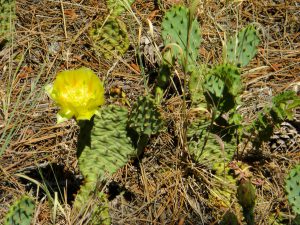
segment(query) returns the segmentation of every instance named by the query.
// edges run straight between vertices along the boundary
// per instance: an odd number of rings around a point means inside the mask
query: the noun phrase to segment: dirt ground
[[[52,81],[59,71],[76,68],[83,66],[91,68],[105,83],[105,87],[107,103],[124,104],[129,108],[139,96],[145,93],[144,79],[137,59],[138,45],[144,59],[145,73],[149,81],[150,91],[153,91],[159,62],[159,55],[151,44],[146,45],[142,40],[149,36],[148,19],[154,27],[154,40],[159,49],[163,48],[160,25],[165,11],[175,4],[189,4],[180,0],[143,1],[136,0],[132,6],[132,11],[122,14],[123,21],[127,24],[130,37],[130,46],[126,54],[117,59],[110,60],[97,56],[93,50],[87,31],[94,20],[106,17],[108,12],[104,1],[98,0],[17,0],[15,27],[13,42],[0,47],[0,150],[0,218],[3,218],[12,203],[26,192],[35,197],[37,205],[33,224],[84,224],[72,211],[72,201],[82,181],[77,163],[76,150],[78,127],[74,120],[56,124],[56,113],[58,109],[45,93],[44,86]],[[216,200],[209,197],[209,190],[216,185],[222,185],[222,180],[213,179],[213,173],[204,166],[185,156],[181,148],[179,137],[181,127],[182,99],[170,87],[170,93],[163,103],[162,111],[169,128],[151,139],[142,158],[134,159],[121,169],[102,187],[109,196],[109,209],[113,224],[218,224],[227,208],[235,208],[234,202],[226,208]],[[220,62],[222,57],[222,41],[226,34],[233,34],[249,23],[255,23],[259,29],[261,41],[257,55],[243,71],[242,76],[245,91],[242,96],[243,104],[239,109],[249,124],[275,94],[287,90],[300,91],[300,2],[293,0],[261,0],[243,1],[207,0],[200,1],[197,18],[201,26],[202,40],[200,51],[200,61],[209,64]],[[284,179],[290,168],[300,162],[300,110],[297,110],[294,120],[277,130],[277,134],[272,143],[265,143],[262,148],[262,155],[244,161],[247,168],[239,173],[249,173],[256,188],[257,197],[255,210],[256,224],[290,224],[294,216],[287,201],[284,190]],[[283,129],[293,130],[293,135],[284,148],[272,150],[271,145],[280,139]],[[55,209],[42,189],[37,187],[37,183],[45,185],[51,190],[50,194],[54,199],[54,191],[59,193],[60,209]],[[126,96],[121,96],[115,93],[116,89],[121,90]]]

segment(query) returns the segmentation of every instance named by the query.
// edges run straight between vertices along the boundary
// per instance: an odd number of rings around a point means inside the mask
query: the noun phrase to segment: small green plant
[[[273,133],[275,127],[278,127],[283,121],[288,120],[293,120],[294,110],[300,106],[300,99],[294,91],[286,91],[273,97],[271,105],[264,108],[263,112],[259,113],[257,119],[250,125],[246,129],[248,134],[250,134],[250,138],[255,148],[259,149],[263,142],[269,141]]]
[[[132,128],[137,132],[140,134],[145,134],[149,136],[155,134],[156,134],[161,130],[163,123],[162,119],[155,102],[151,95],[147,95],[149,96],[143,96],[139,97],[137,101],[134,105],[130,114],[128,123],[130,128]]]
[[[32,221],[35,210],[35,204],[34,200],[27,196],[22,196],[19,200],[15,201],[13,205],[10,207],[9,211],[6,216],[4,221],[4,225],[30,225]]]
[[[120,0],[114,1],[110,0],[106,0],[107,7],[109,11],[107,13],[108,15],[106,19],[101,18],[93,22],[89,30],[89,36],[91,39],[94,52],[99,56],[103,56],[107,59],[111,59],[119,55],[123,55],[127,50],[130,44],[128,34],[127,28],[126,24],[122,21],[120,16],[125,10],[130,8],[130,6],[135,0]]]
[[[300,197],[299,193],[300,189],[300,165],[298,165],[293,168],[290,171],[286,179],[285,189],[286,191],[288,200],[290,205],[291,205],[293,212],[299,215],[300,215]]]

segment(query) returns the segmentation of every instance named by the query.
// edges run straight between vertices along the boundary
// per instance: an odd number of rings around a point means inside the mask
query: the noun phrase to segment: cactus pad
[[[103,25],[103,20],[95,21],[89,31],[89,35],[92,40],[94,50],[98,55],[103,56],[108,59],[112,59],[114,55],[123,55],[127,50],[129,46],[129,40],[127,30],[125,23],[118,19],[113,17],[109,17]]]
[[[249,25],[243,29],[238,33],[236,37],[234,37],[230,38],[226,45],[226,52],[227,62],[233,63],[239,67],[246,66],[256,54],[257,52],[257,47],[260,41],[255,28],[253,25]]]
[[[30,225],[34,214],[35,208],[35,203],[32,199],[27,196],[23,196],[22,198],[18,200],[11,206],[7,215],[6,216],[5,220],[4,225]]]
[[[250,209],[254,208],[255,204],[256,195],[255,193],[255,189],[250,180],[242,180],[238,187],[237,192],[237,197],[239,204],[243,207],[244,211],[246,209]]]
[[[240,73],[237,67],[233,65],[229,64],[222,64],[216,66],[211,70],[206,78],[203,86],[208,104],[216,106],[221,111],[226,112],[234,108],[237,103],[239,95],[242,85],[241,80]]]
[[[252,184],[250,180],[241,180],[237,190],[237,198],[239,203],[242,207],[243,209],[243,213],[245,221],[247,225],[253,225],[255,224],[255,220],[254,209],[256,197],[256,192],[255,188]]]
[[[112,106],[103,107],[99,112],[99,116],[95,116],[94,121],[94,125],[91,131],[90,145],[86,146],[79,157],[79,167],[85,179],[85,184],[81,187],[80,191],[75,200],[75,207],[81,208],[83,204],[85,204],[89,198],[90,193],[96,188],[96,184],[98,180],[102,181],[114,173],[128,162],[130,157],[136,154],[136,152],[132,145],[131,139],[127,135],[127,118],[128,112],[126,108],[110,105]]]
[[[130,6],[135,0],[106,0],[106,3],[108,8],[111,12],[111,15],[114,16],[118,16],[126,10],[126,8]]]
[[[230,161],[234,154],[235,150],[235,146],[229,143],[224,143],[218,136],[213,134],[206,131],[210,122],[193,122],[188,128],[187,134],[188,138],[188,142],[189,144],[188,148],[190,152],[198,162],[206,165],[211,167],[211,169],[218,170],[220,166],[224,165]],[[205,145],[203,149],[204,142]]]
[[[195,65],[196,60],[198,56],[198,52],[201,41],[201,36],[200,32],[199,23],[195,19],[189,22],[190,14],[189,9],[185,7],[181,6],[175,6],[166,12],[162,22],[162,36],[164,43],[164,45],[170,47],[172,51],[174,58],[177,58],[181,66],[184,66],[185,62],[186,54],[188,51],[188,65]]]
[[[0,41],[1,43],[2,39],[6,39],[8,40],[13,27],[12,28],[13,21],[15,17],[15,0],[0,0]]]
[[[157,134],[161,129],[163,125],[163,120],[162,122],[161,116],[156,106],[155,101],[151,96],[143,96],[138,98],[137,103],[134,105],[128,121],[129,127],[134,129],[139,135],[144,134],[149,136],[153,134]]]
[[[95,225],[110,225],[111,223],[111,219],[109,213],[109,209],[107,195],[102,192],[98,192],[97,195],[97,202],[101,202],[100,203],[99,205],[98,203],[94,210],[91,217],[92,217],[90,223],[88,224]]]
[[[292,169],[291,170],[287,177],[286,182],[285,189],[287,193],[287,197],[290,204],[293,210],[296,214],[300,214],[300,165],[298,165]]]

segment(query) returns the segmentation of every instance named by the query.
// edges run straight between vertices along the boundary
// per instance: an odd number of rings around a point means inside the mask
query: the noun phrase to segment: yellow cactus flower
[[[63,71],[58,73],[54,82],[54,83],[46,86],[46,91],[50,97],[50,98],[54,100],[59,107],[61,108],[57,115],[57,122],[59,123],[74,117],[78,120],[90,120],[92,116],[96,113],[99,106],[105,103],[104,94],[104,89],[103,84],[98,77],[92,70],[88,68],[83,67],[75,70],[69,70]]]

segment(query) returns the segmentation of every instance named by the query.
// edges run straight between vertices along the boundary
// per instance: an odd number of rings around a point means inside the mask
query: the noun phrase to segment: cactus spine
[[[255,28],[253,25],[248,25],[248,26],[242,29],[237,35],[237,36],[230,38],[226,44],[225,48],[225,52],[226,62],[232,63],[240,67],[246,66],[256,54],[257,52],[257,47],[260,41]]]
[[[298,165],[291,169],[286,179],[285,189],[286,191],[288,200],[290,205],[291,205],[292,209],[296,214],[300,215],[300,197],[299,193],[300,189],[300,165]]]
[[[27,196],[23,196],[23,197],[15,202],[10,208],[8,214],[6,215],[4,225],[30,225],[34,214],[35,208],[35,203],[31,198]]]

